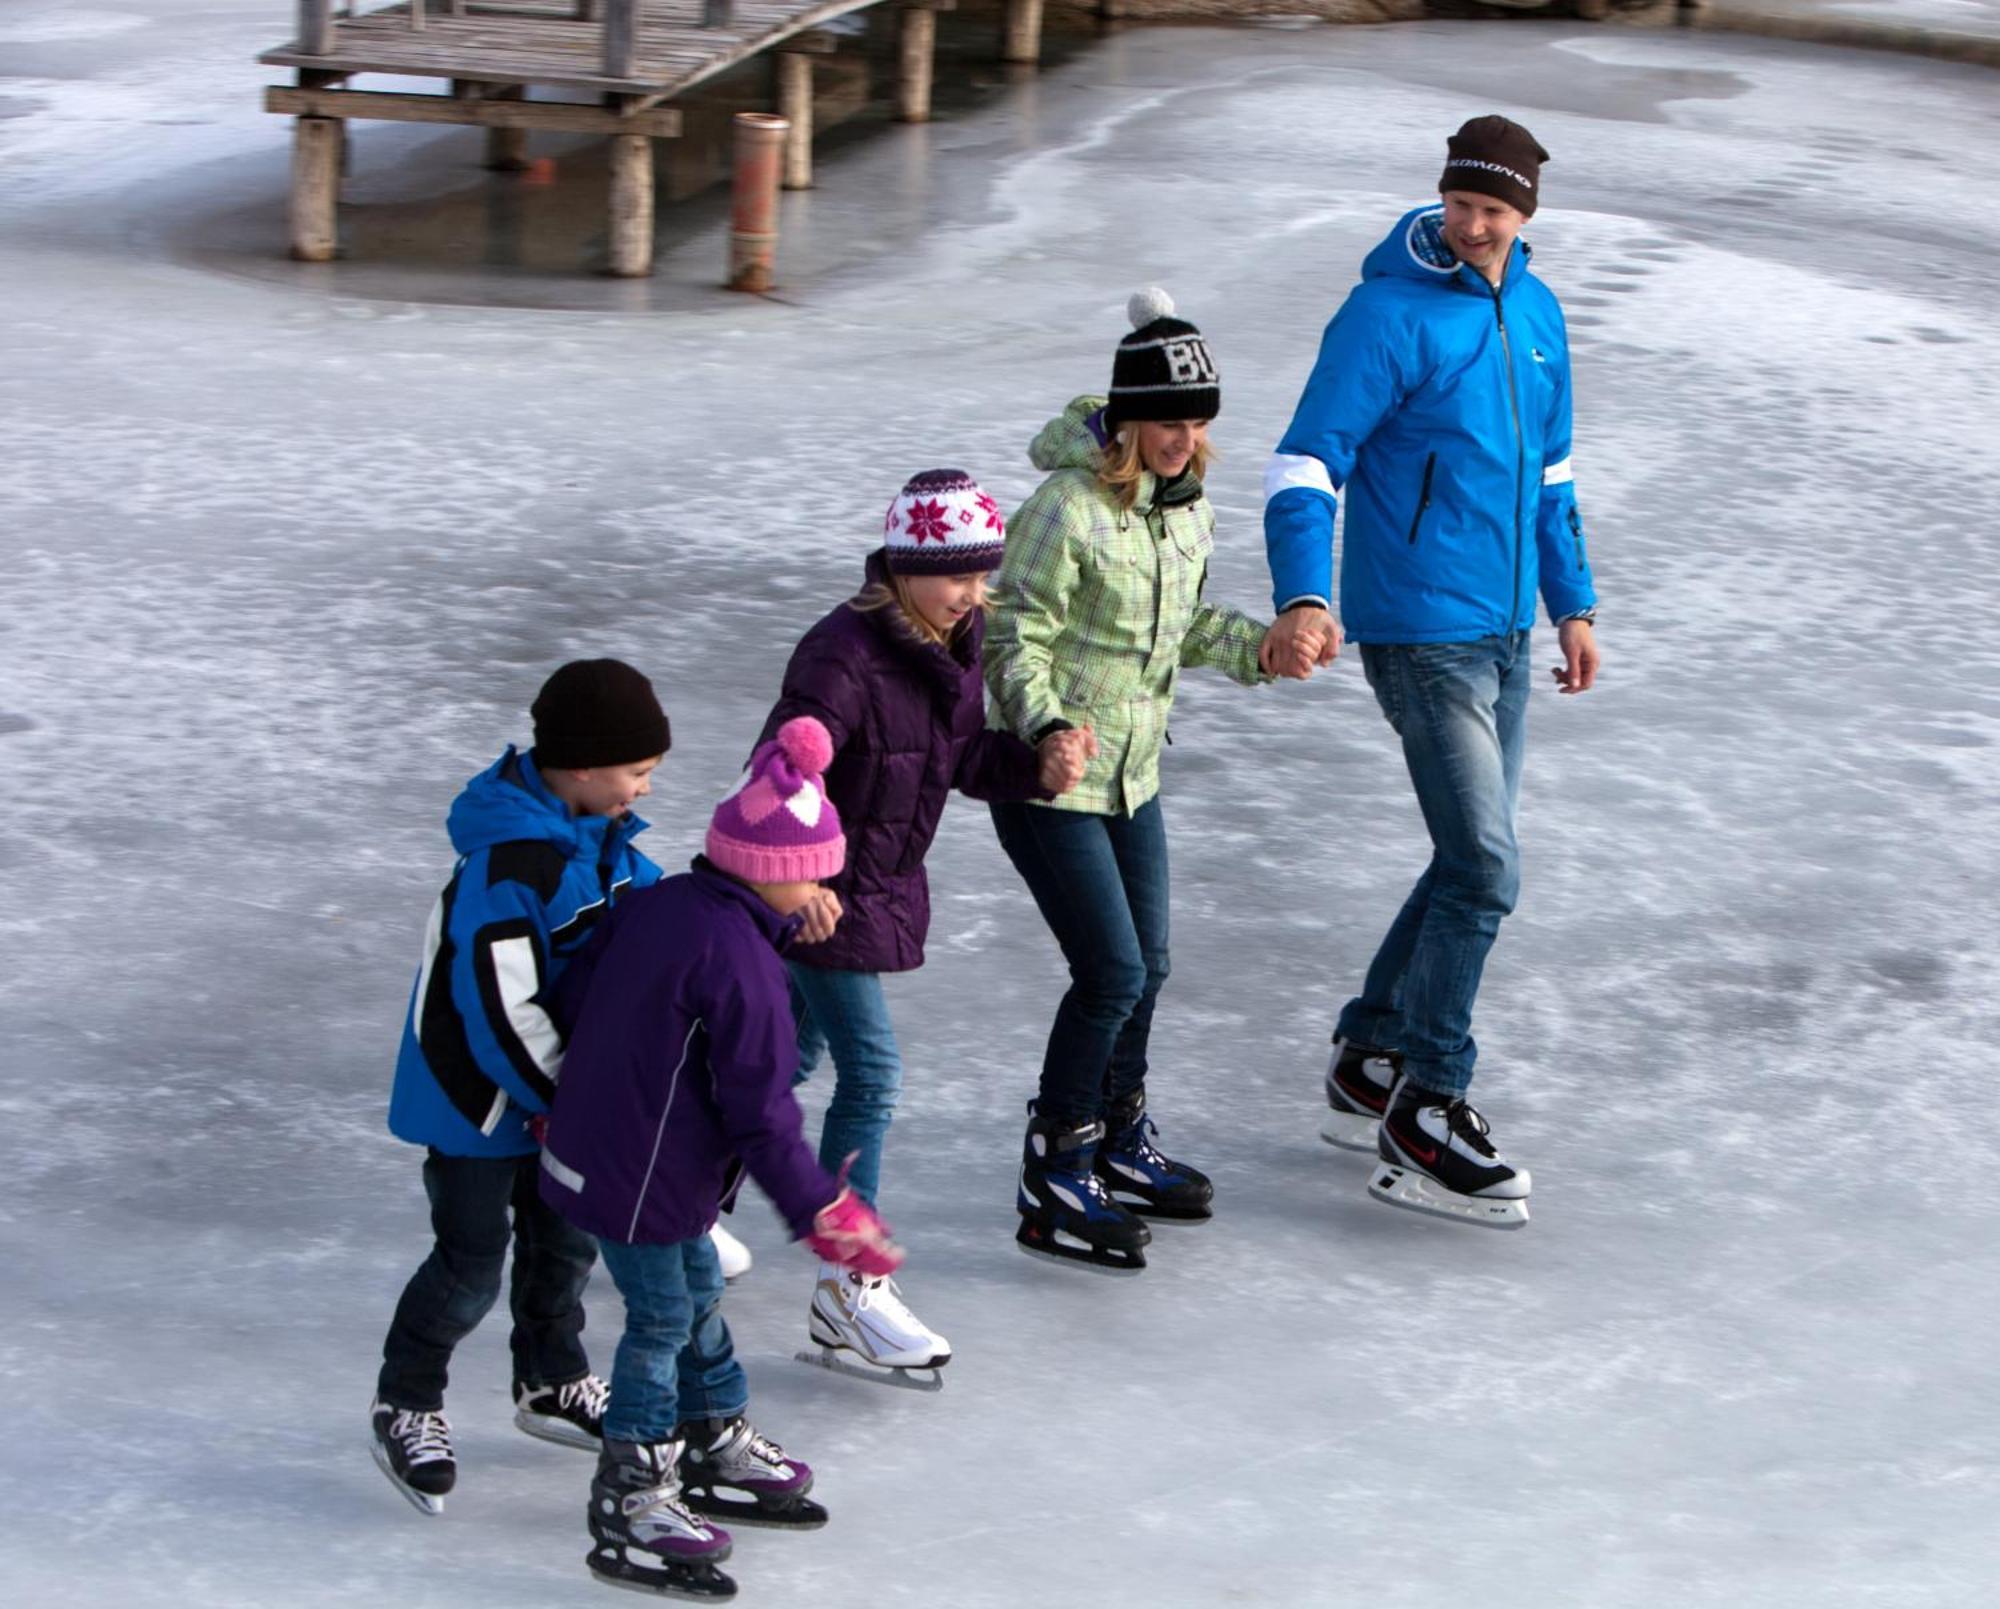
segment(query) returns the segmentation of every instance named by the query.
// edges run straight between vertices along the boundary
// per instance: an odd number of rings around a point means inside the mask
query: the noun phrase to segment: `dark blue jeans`
[[[678,1425],[689,1419],[726,1418],[742,1413],[748,1404],[747,1379],[734,1353],[732,1336],[719,1310],[724,1284],[713,1243],[704,1235],[680,1243],[635,1245],[600,1239],[601,1256],[626,1304],[626,1327],[617,1349],[603,1433],[606,1439],[654,1445],[671,1440]]]
[[[1462,1096],[1472,1081],[1477,1049],[1469,1028],[1485,962],[1503,917],[1514,910],[1520,887],[1515,822],[1523,756],[1525,710],[1531,679],[1526,631],[1463,643],[1427,645],[1363,645],[1362,665],[1386,717],[1401,739],[1405,760],[1434,849],[1429,864],[1397,915],[1368,970],[1361,994],[1343,1008],[1336,1032],[1343,1039],[1403,1050],[1407,1075],[1422,1088]]]
[[[1148,1042],[1156,998],[1169,973],[1169,867],[1163,814],[1157,796],[1128,816],[1098,814],[1023,803],[996,803],[989,806],[1001,845],[1028,887],[1070,966],[1071,986],[1060,1004],[1045,1052],[1037,1111],[1048,1121],[1066,1126],[1095,1121],[1110,1101],[1137,1087],[1146,1079]]]
[[[516,1380],[532,1385],[567,1383],[590,1369],[580,1336],[586,1322],[580,1299],[596,1256],[595,1242],[542,1202],[538,1189],[539,1153],[507,1158],[455,1158],[430,1149],[422,1170],[436,1244],[405,1288],[386,1339],[377,1393],[382,1402],[418,1412],[441,1409],[452,1349],[479,1324],[498,1298],[510,1238],[515,1249],[511,1290],[513,1367]]]

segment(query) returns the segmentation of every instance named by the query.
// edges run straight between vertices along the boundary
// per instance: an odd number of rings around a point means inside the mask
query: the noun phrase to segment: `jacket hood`
[[[1364,258],[1362,279],[1396,278],[1491,293],[1482,274],[1458,260],[1443,236],[1443,207],[1433,202],[1407,211],[1383,240]],[[1526,241],[1516,238],[1501,289],[1510,291],[1526,273],[1531,253]]]
[[[1061,469],[1085,469],[1095,471],[1100,451],[1110,438],[1103,421],[1104,397],[1087,395],[1075,398],[1060,415],[1046,423],[1030,445],[1029,456],[1034,466],[1045,473]]]
[[[1095,475],[1099,466],[1099,455],[1111,438],[1104,419],[1105,397],[1087,395],[1074,398],[1062,413],[1045,424],[1028,449],[1032,465],[1045,472],[1079,468]],[[1149,471],[1143,471],[1135,506],[1147,510],[1158,504],[1175,506],[1196,501],[1203,495],[1203,484],[1188,470],[1170,482],[1161,482]]]
[[[495,763],[468,783],[451,805],[446,825],[454,848],[462,856],[499,843],[527,840],[548,841],[572,857],[583,851],[595,853],[602,848],[608,830],[625,840],[646,829],[647,823],[632,814],[616,819],[600,816],[574,817],[542,780],[531,756],[510,746]]]

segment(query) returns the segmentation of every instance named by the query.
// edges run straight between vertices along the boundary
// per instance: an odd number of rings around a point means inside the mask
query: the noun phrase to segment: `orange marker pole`
[[[777,234],[777,203],[784,148],[790,125],[786,117],[745,111],[735,115],[733,202],[728,284],[731,289],[760,293],[770,289]]]

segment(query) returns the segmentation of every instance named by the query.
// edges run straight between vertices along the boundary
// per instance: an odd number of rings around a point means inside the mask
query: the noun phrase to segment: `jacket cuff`
[[[1307,605],[1313,606],[1331,613],[1330,603],[1326,599],[1314,594],[1309,593],[1297,595],[1279,606],[1277,613],[1281,615],[1296,607]]]
[[[1028,741],[1032,747],[1037,747],[1052,734],[1063,731],[1074,730],[1074,723],[1058,716],[1036,728]]]

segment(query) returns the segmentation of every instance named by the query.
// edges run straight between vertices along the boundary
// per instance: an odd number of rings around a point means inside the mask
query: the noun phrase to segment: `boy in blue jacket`
[[[661,871],[631,844],[647,824],[630,811],[670,745],[669,725],[648,679],[626,664],[606,659],[567,663],[548,679],[531,708],[536,743],[526,755],[510,746],[494,765],[470,781],[449,810],[448,831],[460,859],[431,916],[395,1074],[388,1125],[399,1138],[429,1148],[422,1172],[436,1243],[401,1295],[389,1332],[371,1415],[375,1461],[417,1507],[436,1515],[457,1474],[443,1398],[452,1351],[497,1300],[510,1237],[514,1247],[511,1309],[517,1426],[546,1440],[596,1450],[607,1393],[583,1351],[581,1294],[595,1259],[595,1244],[542,1203],[538,1190],[539,1130],[553,1098],[564,1045],[547,1001],[556,979],[602,918],[626,893],[658,882]]]

